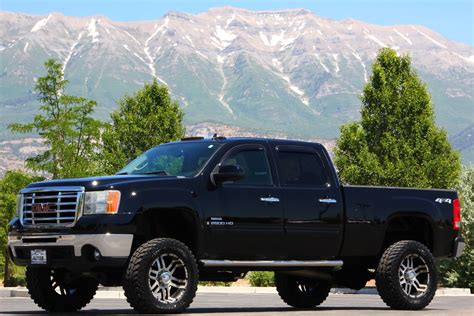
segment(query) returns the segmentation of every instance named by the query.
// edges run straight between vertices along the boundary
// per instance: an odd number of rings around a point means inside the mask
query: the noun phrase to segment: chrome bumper
[[[131,250],[133,239],[133,234],[107,234],[66,234],[62,235],[54,234],[29,235],[17,236],[8,236],[8,245],[14,257],[16,257],[15,247],[37,247],[74,246],[74,254],[77,258],[81,256],[82,247],[89,244],[99,250],[102,257],[125,258],[129,256]]]

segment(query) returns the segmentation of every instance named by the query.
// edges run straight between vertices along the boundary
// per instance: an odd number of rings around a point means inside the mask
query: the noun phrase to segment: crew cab
[[[79,310],[91,301],[100,283],[105,286],[123,286],[128,301],[135,310],[146,313],[181,312],[190,305],[195,295],[199,281],[234,281],[245,276],[248,271],[261,270],[275,271],[275,282],[278,293],[286,303],[297,308],[313,308],[324,301],[332,287],[363,288],[368,280],[375,278],[378,291],[386,304],[396,309],[422,309],[431,302],[437,287],[436,258],[456,257],[462,254],[464,243],[459,234],[461,211],[457,193],[449,190],[353,186],[340,183],[327,151],[321,144],[288,140],[214,137],[209,139],[193,138],[162,144],[145,152],[113,176],[52,180],[33,183],[22,189],[18,197],[18,215],[10,222],[8,240],[9,253],[16,264],[26,266],[27,287],[32,298],[40,307],[48,311],[65,312]]]

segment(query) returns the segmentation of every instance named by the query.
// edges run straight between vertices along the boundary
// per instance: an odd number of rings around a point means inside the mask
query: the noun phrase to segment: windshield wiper
[[[115,175],[128,175],[128,172],[117,172],[119,173],[115,173]]]
[[[162,175],[166,176],[170,175],[166,172],[167,171],[161,170],[157,171],[154,171],[142,173],[138,173],[137,175]]]

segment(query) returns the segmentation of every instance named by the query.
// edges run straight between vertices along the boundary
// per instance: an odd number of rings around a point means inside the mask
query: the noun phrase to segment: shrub
[[[214,281],[200,281],[199,284],[201,286],[219,286],[230,287],[232,284],[232,282],[228,282]]]
[[[4,286],[16,286],[21,278],[24,276],[24,268],[14,266],[9,259],[7,252],[7,228],[9,221],[16,215],[16,197],[19,190],[32,182],[41,180],[42,178],[19,171],[9,170],[0,181],[0,276],[3,276],[4,280]]]
[[[248,277],[250,282],[251,286],[260,287],[270,287],[275,286],[274,273],[275,272],[265,271],[252,271],[254,272],[250,272]]]
[[[474,230],[474,167],[463,167],[461,179],[457,189],[461,203],[462,210],[461,217],[462,215],[461,233],[465,239],[466,247],[463,255],[458,258],[445,260],[440,263],[440,281],[441,285],[449,287],[457,287],[470,288],[472,294],[474,291],[474,238],[473,234]]]

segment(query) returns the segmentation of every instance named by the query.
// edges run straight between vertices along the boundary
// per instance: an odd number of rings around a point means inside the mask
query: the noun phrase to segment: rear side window
[[[225,183],[233,183],[241,185],[272,185],[272,179],[268,160],[264,150],[255,148],[256,149],[248,149],[232,154],[223,161],[222,165],[239,165],[244,170],[245,174],[244,178],[235,182],[227,182]]]
[[[285,186],[324,186],[328,181],[328,177],[324,167],[324,165],[320,157],[317,153],[307,152],[278,151],[279,165],[279,172],[281,184]]]

